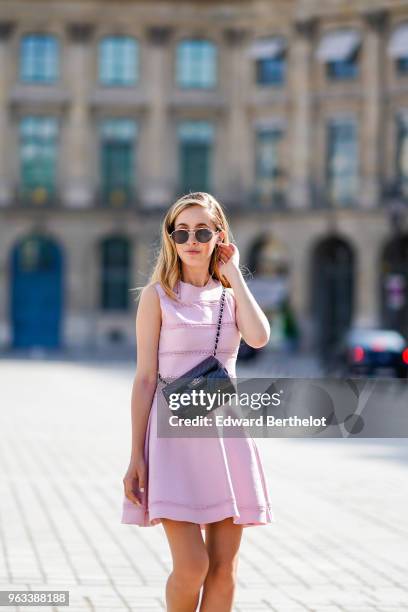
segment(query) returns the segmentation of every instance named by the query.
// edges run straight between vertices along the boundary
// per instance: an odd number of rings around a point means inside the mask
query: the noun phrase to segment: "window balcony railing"
[[[355,192],[349,191],[340,192],[336,193],[328,184],[323,184],[310,181],[310,207],[313,209],[350,209],[357,208],[359,200],[359,194],[357,190]]]
[[[249,204],[251,208],[257,210],[284,211],[287,209],[287,189],[282,187],[278,187],[268,190],[264,190],[256,187],[250,194],[250,200]]]
[[[59,195],[57,189],[53,187],[44,186],[40,185],[36,186],[31,186],[17,185],[14,190],[14,200],[13,207],[24,208],[35,210],[40,210],[56,208],[59,206]]]
[[[126,209],[136,209],[139,205],[137,189],[127,186],[113,186],[108,188],[100,188],[95,192],[94,207],[97,208],[105,208],[117,210]]]
[[[190,185],[186,184],[186,185],[177,184],[174,189],[173,199],[175,200],[187,194],[201,191],[209,193],[213,193],[214,189],[212,185],[208,183],[206,179],[203,179],[202,183],[194,185]]]
[[[285,182],[286,185],[268,189],[264,187],[255,186],[248,190],[231,189],[218,195],[221,201],[230,212],[237,211],[255,211],[283,212],[291,210],[291,203],[289,199],[289,187]],[[151,204],[144,203],[138,189],[129,187],[113,187],[109,189],[100,188],[95,191],[91,205],[91,209],[133,210],[143,215],[162,214],[172,202],[187,192],[179,186],[169,188],[169,196],[164,204],[157,203]],[[12,196],[10,204],[14,208],[23,208],[29,210],[45,210],[65,208],[61,191],[58,187],[17,185],[12,191]],[[327,185],[311,180],[308,185],[310,209],[315,210],[344,209],[358,209],[360,194],[355,195],[351,191],[333,195]],[[408,180],[396,178],[381,185],[381,194],[380,207],[386,207],[397,200],[401,205],[408,206]],[[217,198],[217,190],[203,187],[199,190],[212,192]]]
[[[36,187],[26,187],[22,185],[14,187],[11,204],[13,208],[23,208],[29,210],[50,210],[61,209],[66,210],[71,208],[67,203],[65,205],[62,191],[57,188],[53,189],[40,186]],[[139,200],[138,193],[135,189],[125,188],[113,188],[109,190],[96,189],[89,205],[82,210],[96,210],[100,209],[121,210],[139,210],[141,206]]]
[[[287,211],[287,190],[281,188],[267,191],[254,186],[255,188],[237,193],[224,194],[223,201],[229,212],[239,211],[254,212],[258,211],[279,212]]]

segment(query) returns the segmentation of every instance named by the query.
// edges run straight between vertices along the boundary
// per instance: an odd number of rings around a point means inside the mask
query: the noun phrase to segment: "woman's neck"
[[[193,275],[189,274],[181,273],[181,281],[199,287],[203,287],[207,285],[211,277],[211,273],[210,275],[208,271],[204,274],[197,274]]]

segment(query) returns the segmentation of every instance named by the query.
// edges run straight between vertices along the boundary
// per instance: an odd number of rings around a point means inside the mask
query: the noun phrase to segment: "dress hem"
[[[219,521],[232,516],[234,524],[238,524],[244,527],[257,526],[272,524],[277,522],[269,504],[265,506],[241,506],[230,502],[226,503],[220,504],[212,508],[192,508],[186,505],[176,504],[169,502],[152,502],[149,506],[149,511],[144,507],[137,507],[131,501],[125,500],[126,505],[123,509],[121,523],[134,525],[144,527],[154,526],[161,523],[161,518],[168,518],[174,520],[185,521],[199,524],[202,530],[206,524]]]

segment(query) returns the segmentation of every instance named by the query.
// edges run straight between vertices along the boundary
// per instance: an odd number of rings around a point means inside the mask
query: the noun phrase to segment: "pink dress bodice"
[[[220,281],[210,278],[208,284],[201,288],[179,280],[177,289],[180,300],[176,302],[167,295],[159,283],[154,284],[160,296],[160,300],[162,316],[162,325],[159,344],[159,372],[164,377],[177,377],[213,353],[219,312],[220,300],[223,287]],[[226,368],[231,376],[236,377],[236,362],[241,336],[236,324],[235,313],[235,298],[231,290],[226,288],[225,303],[216,355]]]

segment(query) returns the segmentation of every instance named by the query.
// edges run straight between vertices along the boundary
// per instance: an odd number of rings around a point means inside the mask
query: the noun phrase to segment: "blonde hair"
[[[230,244],[229,238],[231,233],[227,219],[220,203],[211,195],[205,192],[195,192],[184,195],[171,205],[164,218],[161,230],[161,243],[152,274],[149,279],[148,284],[159,282],[167,295],[174,300],[178,299],[174,289],[178,280],[181,280],[181,261],[176,249],[175,244],[169,235],[173,231],[176,218],[185,209],[197,205],[208,210],[217,230],[223,230],[224,234],[223,244]],[[210,260],[209,271],[212,278],[218,280],[226,287],[232,287],[227,279],[220,273],[217,258],[217,248],[214,248]],[[142,286],[135,289],[143,289]]]

